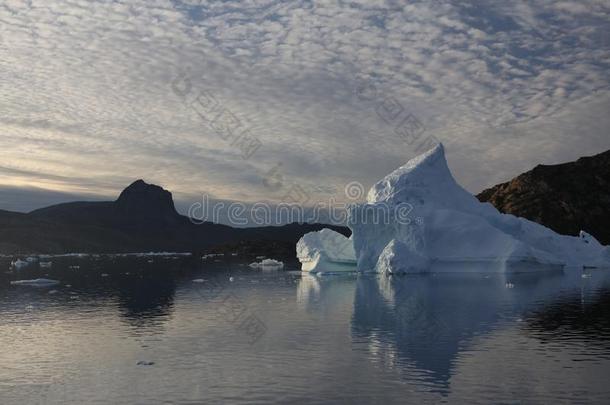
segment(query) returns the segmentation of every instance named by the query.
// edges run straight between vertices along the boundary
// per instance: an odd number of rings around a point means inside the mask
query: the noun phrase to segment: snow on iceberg
[[[308,233],[299,240],[296,248],[297,252],[297,256],[302,265],[302,271],[317,272],[328,272],[355,271],[356,257],[352,240],[339,233],[329,229],[322,229],[321,231]]]
[[[577,237],[560,235],[543,226],[528,220],[499,212],[490,203],[481,203],[455,181],[448,167],[443,146],[439,145],[429,151],[411,160],[374,185],[369,192],[366,203],[350,207],[348,225],[352,230],[353,251],[359,270],[395,273],[416,273],[432,271],[498,271],[502,272],[562,269],[566,265],[597,267],[610,266],[610,247],[603,246],[585,231]],[[333,232],[324,229],[316,235],[308,234],[297,243],[297,252],[304,268],[317,268],[316,259],[331,257],[336,247],[323,243],[315,243],[323,232]],[[338,239],[344,244],[348,238]]]
[[[272,259],[265,259],[260,262],[254,262],[249,265],[249,267],[253,268],[266,269],[279,269],[284,267],[284,263],[283,262]]]

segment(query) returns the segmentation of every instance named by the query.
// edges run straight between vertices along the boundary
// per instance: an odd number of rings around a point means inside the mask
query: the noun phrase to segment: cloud
[[[610,44],[608,40],[610,8],[605,1],[558,2],[542,0],[518,2],[378,1],[177,1],[9,1],[0,5],[0,147],[3,153],[0,187],[40,188],[84,195],[115,195],[132,180],[143,177],[187,198],[205,193],[224,200],[281,200],[291,185],[304,186],[314,199],[326,200],[336,189],[340,198],[345,184],[357,180],[368,186],[418,152],[396,130],[397,120],[383,119],[383,106],[394,105],[423,122],[426,133],[444,141],[455,176],[472,192],[507,179],[543,161],[556,159],[569,160],[609,148],[608,128]],[[211,95],[262,143],[251,159],[244,159],[241,150],[216,134],[188,104],[173,92],[171,84],[181,74],[190,78],[195,96],[204,91]],[[284,189],[270,190],[262,180],[279,163]],[[364,81],[375,89],[374,96],[364,101],[355,91]],[[24,207],[33,205],[24,193]]]

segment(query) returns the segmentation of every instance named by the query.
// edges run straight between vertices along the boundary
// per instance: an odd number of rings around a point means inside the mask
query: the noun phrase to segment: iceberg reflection
[[[606,272],[599,272],[594,279],[583,279],[580,272],[572,271],[563,274],[516,274],[512,275],[448,274],[431,275],[359,277],[356,286],[352,324],[352,340],[368,347],[370,360],[386,368],[395,370],[406,378],[413,378],[414,369],[419,372],[419,378],[430,383],[433,391],[447,392],[460,355],[477,349],[475,339],[503,329],[516,329],[538,334],[542,330],[548,333],[549,325],[548,318],[554,319],[554,314],[562,314],[559,325],[575,327],[582,323],[591,329],[608,324],[603,315],[608,313],[599,307],[608,306],[606,301],[599,302],[601,295],[596,293],[596,287],[610,278]],[[564,308],[575,306],[573,291],[581,291],[585,282],[588,288],[584,293],[591,316],[586,322],[579,320],[580,313],[575,309],[566,312]],[[599,322],[590,322],[596,315]],[[566,299],[566,291],[570,291]]]

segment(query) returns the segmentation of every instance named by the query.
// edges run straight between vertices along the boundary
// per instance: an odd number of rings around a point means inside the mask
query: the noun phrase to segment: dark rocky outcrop
[[[603,244],[610,245],[610,150],[594,156],[581,158],[574,162],[555,165],[540,165],[508,182],[497,185],[482,192],[477,196],[480,201],[492,203],[499,211],[526,218],[546,226],[561,234],[577,235],[580,230],[585,230],[594,236]]]

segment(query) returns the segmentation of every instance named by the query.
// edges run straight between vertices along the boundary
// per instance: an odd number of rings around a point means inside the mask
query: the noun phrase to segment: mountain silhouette
[[[102,253],[107,252],[182,251],[199,251],[210,247],[249,241],[274,241],[294,245],[305,233],[329,227],[349,236],[349,228],[317,224],[301,224],[295,223],[282,226],[271,226],[255,228],[233,228],[229,226],[208,222],[197,224],[177,212],[170,192],[156,185],[137,180],[122,191],[117,200],[108,202],[73,202],[55,205],[24,214],[0,210],[0,253],[57,253],[80,252]]]

